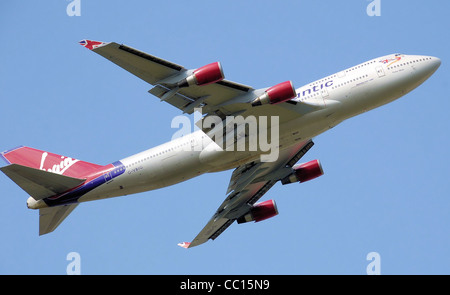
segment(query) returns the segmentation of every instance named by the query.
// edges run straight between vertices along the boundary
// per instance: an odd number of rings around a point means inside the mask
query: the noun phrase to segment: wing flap
[[[188,97],[177,92],[164,99],[164,95],[171,91],[164,86],[158,85],[148,91],[150,93],[161,99],[161,101],[164,101],[181,110],[185,111],[187,106],[191,104],[196,102],[198,99]],[[189,114],[193,112],[193,108],[189,111],[188,112]]]
[[[0,170],[31,196],[37,200],[56,195],[67,191],[82,184],[85,180],[57,174],[16,164],[12,164],[0,168]]]

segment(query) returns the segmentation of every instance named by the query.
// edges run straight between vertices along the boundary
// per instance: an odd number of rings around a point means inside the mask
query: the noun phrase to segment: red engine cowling
[[[276,104],[284,102],[293,98],[296,96],[296,92],[292,82],[291,81],[287,81],[276,85],[266,90],[264,94],[258,97],[252,101],[252,106],[256,106],[266,104]]]
[[[293,167],[294,171],[291,175],[290,175],[281,180],[283,185],[296,182],[300,182],[300,183],[308,181],[318,177],[324,174],[321,164],[319,160],[315,160],[302,164]]]
[[[191,85],[195,85],[202,86],[218,82],[225,78],[223,72],[222,66],[221,66],[220,62],[216,62],[204,66],[197,69],[191,75],[179,82],[177,86],[180,88],[187,87]]]
[[[246,214],[237,219],[238,224],[239,223],[243,223],[253,221],[258,222],[275,216],[279,213],[278,212],[276,204],[274,200],[269,200],[253,205],[253,206],[249,213]]]

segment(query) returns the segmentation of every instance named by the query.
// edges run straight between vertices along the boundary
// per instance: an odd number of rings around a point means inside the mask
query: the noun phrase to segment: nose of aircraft
[[[428,61],[426,70],[429,74],[430,75],[434,73],[440,66],[441,64],[441,60],[439,58],[435,57],[430,57],[430,60]]]
[[[415,60],[419,60],[421,62],[417,63],[413,63],[414,65],[415,72],[417,75],[416,77],[420,78],[422,81],[420,83],[427,79],[439,68],[441,64],[441,60],[439,58],[430,56],[416,56],[411,59]]]
[[[434,70],[437,70],[441,64],[441,60],[440,59],[436,57],[432,57],[432,68],[433,66]]]

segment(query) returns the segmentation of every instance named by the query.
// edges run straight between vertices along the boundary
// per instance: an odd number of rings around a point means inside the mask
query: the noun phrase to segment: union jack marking
[[[79,44],[85,47],[90,50],[92,50],[96,48],[100,47],[106,44],[106,43],[98,41],[87,40],[83,40],[79,42]]]

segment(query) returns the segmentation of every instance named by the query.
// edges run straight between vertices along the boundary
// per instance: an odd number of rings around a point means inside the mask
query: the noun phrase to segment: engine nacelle
[[[296,182],[300,182],[300,183],[308,181],[318,177],[324,174],[321,164],[319,160],[315,160],[302,164],[293,167],[294,171],[294,172],[281,180],[281,181],[283,185]]]
[[[276,85],[266,90],[264,94],[263,94],[252,101],[252,106],[257,106],[265,104],[276,104],[284,102],[293,98],[297,95],[294,87],[292,81],[287,81]]]
[[[218,82],[225,78],[223,72],[222,66],[221,66],[220,62],[215,62],[196,69],[191,75],[177,83],[178,88],[187,87],[191,85],[195,85],[202,86]]]
[[[252,208],[249,213],[246,214],[237,219],[238,224],[253,221],[258,222],[275,216],[279,213],[278,212],[276,204],[274,200],[270,200],[254,204]]]

